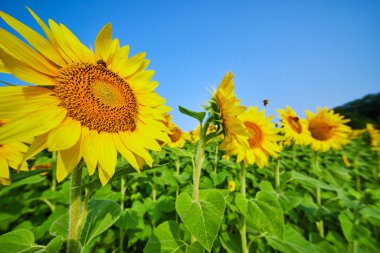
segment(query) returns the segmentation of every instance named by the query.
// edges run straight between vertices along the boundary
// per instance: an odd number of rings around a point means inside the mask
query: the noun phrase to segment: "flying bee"
[[[264,99],[263,102],[264,107],[266,107],[268,105],[269,101],[268,99]]]
[[[99,59],[96,63],[99,65],[104,66],[102,67],[107,68],[107,65],[105,61],[101,59]]]

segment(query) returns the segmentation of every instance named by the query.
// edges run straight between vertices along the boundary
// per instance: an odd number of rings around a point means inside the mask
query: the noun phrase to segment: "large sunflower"
[[[251,107],[239,116],[249,134],[248,140],[249,146],[249,151],[244,158],[244,165],[253,164],[257,164],[257,166],[261,168],[268,165],[268,161],[270,156],[277,157],[281,149],[277,141],[281,141],[283,138],[279,134],[279,129],[275,127],[271,120],[273,116],[269,117],[265,117],[265,113],[264,110],[258,111],[258,107]]]
[[[286,106],[286,109],[278,109],[277,111],[281,120],[281,124],[283,128],[281,130],[284,134],[284,138],[294,141],[295,144],[300,145],[306,145],[310,144],[311,140],[310,132],[307,129],[307,124],[306,120],[302,119],[299,118],[294,111],[290,106]]]
[[[242,121],[238,117],[241,113],[245,111],[246,107],[240,105],[240,100],[237,99],[234,92],[233,73],[227,73],[212,97],[209,108],[209,112],[215,116],[214,121],[220,128],[224,136],[224,138],[220,146],[222,150],[226,151],[228,155],[237,155],[237,162],[240,162],[244,157],[249,148],[247,140],[248,134],[243,125]],[[236,147],[238,145],[238,150]]]
[[[22,162],[24,154],[27,150],[28,146],[21,142],[14,142],[12,143],[0,144],[0,184],[7,185],[11,184],[9,168],[11,167],[16,170],[28,171],[28,167],[26,162]],[[0,128],[4,124],[4,120],[0,120]]]
[[[308,124],[308,129],[310,132],[312,138],[311,143],[311,148],[316,151],[322,151],[322,152],[332,149],[341,149],[343,145],[349,142],[349,138],[348,137],[352,129],[344,123],[349,122],[349,119],[344,119],[344,117],[338,114],[334,113],[334,111],[330,110],[326,107],[324,108],[318,107],[317,114],[315,114],[307,110],[306,109],[306,113]]]
[[[36,137],[25,157],[27,158],[47,148],[51,151],[58,151],[57,160],[57,180],[62,181],[76,166],[83,157],[90,175],[98,168],[99,178],[104,186],[115,172],[118,151],[138,171],[145,162],[151,167],[153,161],[148,150],[161,150],[157,140],[168,141],[166,126],[161,121],[169,108],[164,105],[165,100],[153,91],[159,83],[151,81],[154,71],[145,69],[149,64],[144,52],[128,58],[129,46],[120,47],[118,39],[112,39],[111,24],[105,25],[98,34],[94,44],[94,52],[83,45],[71,31],[62,24],[49,20],[49,28],[34,12],[29,11],[45,33],[46,38],[7,14],[0,12],[0,17],[24,38],[27,44],[5,30],[0,30],[0,71],[10,73],[24,81],[42,87],[24,86],[0,87],[0,117],[14,118],[0,128],[0,143],[9,143],[31,137]]]

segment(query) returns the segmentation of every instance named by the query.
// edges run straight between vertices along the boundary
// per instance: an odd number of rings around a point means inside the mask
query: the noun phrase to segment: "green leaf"
[[[241,239],[239,234],[238,233],[234,234],[226,233],[228,232],[223,232],[219,238],[220,241],[224,249],[228,251],[226,252],[233,253],[240,253],[242,252],[241,245]]]
[[[40,250],[45,248],[44,246],[36,245],[34,241],[34,235],[31,231],[24,229],[20,229],[18,230],[12,231],[1,236],[0,237],[0,252],[3,253],[7,253],[22,252],[20,251],[27,252],[36,252]]]
[[[306,186],[309,186],[314,188],[318,188],[330,190],[336,190],[336,188],[325,183],[321,181],[310,177],[302,174],[295,171],[291,171],[290,174],[291,178],[297,182],[298,182]]]
[[[349,242],[353,240],[353,233],[354,225],[349,216],[351,216],[350,215],[346,209],[345,211],[341,212],[338,217],[343,233],[345,237]]]
[[[177,148],[172,148],[166,147],[163,149],[166,149],[174,153],[176,156],[181,157],[188,157],[193,158],[194,156],[193,152],[188,151],[188,150]]]
[[[261,191],[256,194],[255,199],[245,199],[241,194],[237,194],[235,201],[236,205],[239,209],[241,213],[245,216],[248,226],[254,229],[263,233],[267,233],[270,235],[274,235],[278,237],[278,238],[282,238],[283,233],[284,221],[284,217],[283,212],[274,192]]]
[[[284,231],[284,235],[282,240],[277,237],[273,236],[266,237],[267,240],[270,245],[277,250],[278,250],[285,253],[320,253],[324,252],[323,250],[314,245],[309,242],[300,234],[293,228],[289,225],[286,225]]]
[[[179,195],[176,201],[176,209],[185,226],[190,232],[199,242],[203,247],[210,251],[215,240],[222,222],[222,220],[226,204],[224,195],[215,190],[202,190],[198,201],[194,201],[188,193],[184,192]]]
[[[60,237],[56,237],[53,239],[46,245],[45,250],[49,253],[53,253],[60,252],[60,248],[61,248],[63,242],[63,238],[59,236]]]
[[[69,217],[68,213],[66,213],[64,214],[54,221],[50,229],[50,234],[54,236],[60,236],[64,238],[64,240],[67,240],[68,236],[69,226]]]
[[[183,235],[183,233],[180,229],[179,225],[172,221],[166,221],[154,229],[153,233],[150,237],[148,242],[145,248],[144,247],[144,252],[148,253],[151,252],[153,253],[158,252],[185,252],[187,245],[187,243],[181,239],[181,235]]]
[[[119,218],[121,214],[121,209],[119,205],[115,202],[110,200],[102,200],[94,199],[89,202],[88,207],[88,211],[82,234],[81,242],[84,247],[91,242],[91,240],[102,233],[114,224]]]
[[[204,112],[195,112],[185,108],[181,106],[179,106],[179,111],[184,114],[196,119],[201,123],[199,124],[202,124],[204,117],[205,119],[206,113]]]
[[[279,194],[279,203],[280,203],[283,210],[286,213],[292,209],[296,207],[301,203],[303,199],[302,195],[297,192],[293,191],[288,191],[290,192],[284,192]]]

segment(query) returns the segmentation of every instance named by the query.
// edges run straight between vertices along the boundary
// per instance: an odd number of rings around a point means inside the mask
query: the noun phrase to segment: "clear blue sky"
[[[149,68],[156,71],[154,79],[160,82],[157,91],[173,109],[174,122],[186,131],[195,128],[196,121],[179,113],[178,104],[197,111],[210,98],[210,89],[217,86],[227,71],[231,71],[235,74],[236,93],[244,105],[257,105],[262,108],[262,99],[268,99],[267,115],[277,115],[275,109],[291,105],[302,118],[305,108],[315,112],[317,106],[334,107],[367,94],[380,92],[380,1],[355,0],[327,1],[196,1],[131,1],[112,0],[94,1],[0,0],[0,10],[4,11],[34,28],[38,28],[24,6],[29,6],[45,21],[50,18],[69,27],[86,46],[93,45],[97,33],[105,23],[111,22],[114,36],[120,39],[122,45],[129,44],[133,54],[146,50],[151,63]],[[1,74],[0,80],[7,81],[11,80],[7,75]],[[0,22],[2,28],[8,29],[4,22]]]

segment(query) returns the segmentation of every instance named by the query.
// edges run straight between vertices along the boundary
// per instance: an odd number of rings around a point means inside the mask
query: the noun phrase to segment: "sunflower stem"
[[[180,167],[180,162],[178,157],[175,161],[176,172],[177,178],[179,177]],[[179,192],[179,185],[176,190],[176,199],[178,198]],[[179,217],[177,212],[176,215],[176,222],[179,223]]]
[[[205,156],[205,154],[204,139],[202,135],[201,136],[198,142],[197,147],[195,159],[195,166],[193,169],[193,199],[194,201],[198,201],[199,197],[199,184],[201,171],[203,163]]]
[[[69,226],[68,241],[67,248],[69,253],[76,253],[80,252],[80,248],[81,248],[80,244],[81,230],[80,222],[81,214],[81,199],[82,191],[81,187],[82,181],[82,177],[83,159],[73,171],[72,171],[70,179],[71,180],[70,195],[69,219]]]
[[[277,190],[280,189],[280,158],[278,158],[277,161],[275,172],[275,185]]]
[[[246,220],[244,216],[242,216],[241,219],[239,231],[241,236],[241,239],[242,253],[248,253],[246,229]],[[244,198],[246,198],[246,170],[245,166],[242,165],[241,168],[240,178],[241,188],[241,193]]]
[[[52,154],[51,165],[53,166],[51,167],[52,173],[52,178],[51,191],[54,192],[56,191],[56,167],[57,151],[53,151]]]
[[[217,144],[215,150],[215,155],[214,166],[214,170],[215,174],[217,173],[218,159],[219,146],[217,142]]]
[[[124,209],[124,205],[126,188],[126,177],[124,174],[121,178],[120,192],[121,194],[120,203],[121,211],[123,214]],[[124,242],[125,232],[123,228],[120,228],[119,231],[119,250],[121,253],[124,252]]]
[[[319,157],[317,152],[314,152],[313,158],[312,161],[312,168],[314,173],[318,175],[318,179],[320,179],[321,172],[320,170]],[[316,226],[319,233],[320,237],[324,238],[324,222],[321,218],[321,220],[316,222]],[[322,188],[318,187],[316,189],[316,199],[318,207],[321,208],[322,203],[321,196],[321,189]]]

